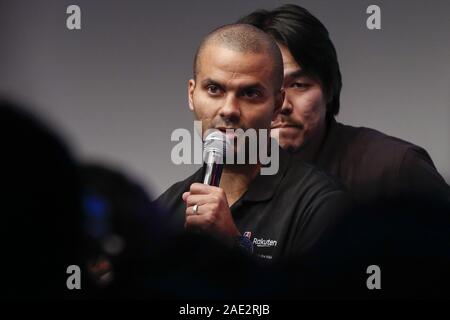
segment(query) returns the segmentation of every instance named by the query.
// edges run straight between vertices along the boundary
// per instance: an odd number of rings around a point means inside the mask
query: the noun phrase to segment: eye
[[[310,87],[310,84],[303,82],[293,82],[290,86],[290,88],[299,88],[304,89]]]
[[[247,98],[253,99],[258,98],[262,96],[262,94],[259,90],[255,89],[247,89],[243,91],[243,96]]]
[[[219,86],[212,84],[211,84],[207,86],[207,89],[206,87],[208,93],[212,95],[220,95],[222,92],[221,88]]]

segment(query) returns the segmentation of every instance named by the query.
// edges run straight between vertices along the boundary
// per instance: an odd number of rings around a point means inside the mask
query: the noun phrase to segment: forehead
[[[241,52],[229,49],[222,46],[211,45],[206,47],[201,54],[199,58],[199,68],[197,71],[198,80],[209,78],[230,84],[244,84],[248,82],[257,83],[265,87],[270,88],[274,86],[274,64],[269,55],[265,53]]]
[[[294,58],[287,47],[283,45],[278,43],[278,45],[282,54],[284,73],[286,74],[294,71],[301,70],[300,66]]]
[[[284,73],[284,82],[291,80],[301,77],[308,77],[309,81],[311,81],[321,86],[322,86],[322,81],[317,75],[307,72],[299,65],[287,47],[281,44],[277,43],[279,47],[282,54]]]

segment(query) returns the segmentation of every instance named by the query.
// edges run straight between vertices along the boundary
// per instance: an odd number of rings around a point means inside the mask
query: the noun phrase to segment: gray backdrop
[[[232,22],[257,8],[273,8],[285,2],[271,0],[247,1],[230,0],[224,1],[120,1],[104,0],[46,1],[0,0],[0,91],[18,99],[27,104],[60,131],[82,159],[102,161],[121,169],[146,186],[156,195],[197,168],[193,165],[176,166],[170,162],[170,152],[175,143],[170,141],[171,132],[176,128],[192,129],[193,125],[187,102],[187,82],[190,76],[193,54],[201,38],[214,27]],[[294,1],[307,8],[326,25],[337,48],[344,83],[339,120],[347,124],[372,127],[422,146],[428,150],[441,174],[450,182],[450,18],[450,1],[316,1]],[[77,3],[82,9],[82,30],[69,32],[66,27],[66,7]],[[382,30],[372,31],[366,28],[366,9],[371,3],[381,6]]]

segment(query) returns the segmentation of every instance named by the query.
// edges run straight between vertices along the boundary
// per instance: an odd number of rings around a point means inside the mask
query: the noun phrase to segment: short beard
[[[295,153],[299,152],[302,147],[302,146],[299,147],[289,146],[286,149],[287,151],[291,153]]]

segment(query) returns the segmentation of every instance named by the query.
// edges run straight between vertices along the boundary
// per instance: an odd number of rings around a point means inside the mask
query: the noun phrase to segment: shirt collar
[[[264,201],[268,200],[272,198],[277,188],[284,176],[286,171],[290,164],[292,155],[278,146],[279,154],[279,165],[278,172],[273,175],[262,175],[260,173],[251,181],[247,190],[244,194],[239,201],[246,201],[253,202]],[[204,175],[203,168],[200,168],[193,176],[192,182],[202,182],[203,176]]]
[[[279,147],[279,168],[277,173],[273,175],[257,175],[251,182],[246,193],[243,195],[242,200],[245,201],[251,201],[255,202],[268,200],[272,198],[278,186],[283,178],[291,160],[291,156],[288,152],[284,150]]]

